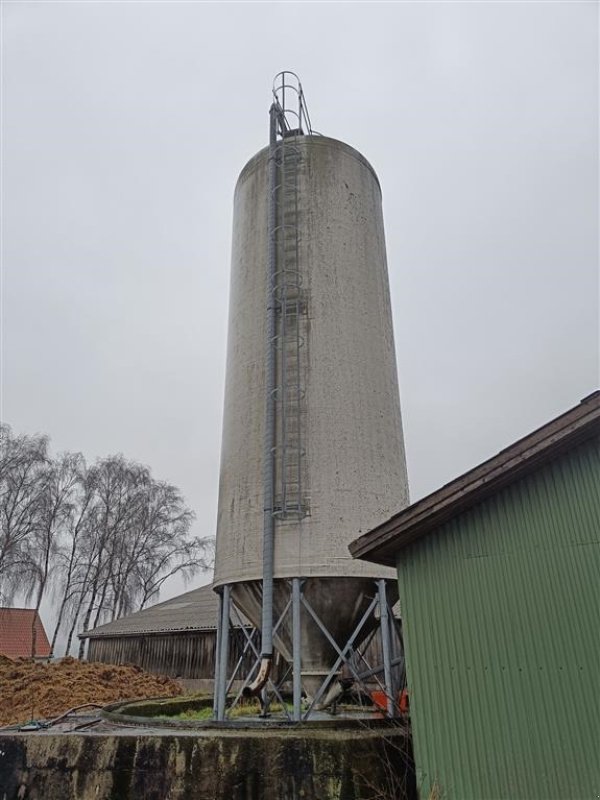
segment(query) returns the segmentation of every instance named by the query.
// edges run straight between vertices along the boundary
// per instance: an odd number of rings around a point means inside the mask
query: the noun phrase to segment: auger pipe
[[[263,454],[263,559],[261,665],[257,677],[248,688],[249,692],[254,695],[258,694],[266,684],[270,676],[273,653],[273,582],[274,560],[274,456],[276,444],[275,411],[276,367],[276,320],[275,299],[277,203],[276,199],[277,185],[277,167],[276,160],[278,109],[274,103],[270,109],[270,129],[268,171],[269,192],[268,197],[268,227],[267,300],[266,329],[266,402]]]

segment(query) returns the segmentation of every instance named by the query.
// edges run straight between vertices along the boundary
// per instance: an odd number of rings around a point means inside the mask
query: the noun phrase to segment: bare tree
[[[179,491],[167,483],[154,481],[147,472],[142,477],[137,517],[128,537],[119,561],[119,568],[114,575],[115,585],[112,613],[113,619],[131,611],[141,601],[142,605],[158,593],[159,588],[169,576],[178,573],[190,574],[207,566],[205,556],[205,540],[188,537],[193,518],[192,512],[186,507]],[[160,582],[150,585],[147,579],[150,574],[155,574],[155,580],[160,577]]]
[[[26,579],[24,595],[27,602],[34,595],[36,613],[32,619],[32,659],[36,654],[37,617],[48,583],[50,568],[58,547],[58,540],[64,523],[69,516],[78,479],[78,455],[64,454],[54,461],[49,461],[38,477],[39,489],[39,510],[37,522],[25,543],[24,554],[24,572]]]
[[[176,487],[153,478],[148,468],[117,455],[101,459],[88,469],[82,454],[65,454],[53,460],[48,456],[48,440],[42,436],[13,436],[7,425],[1,427],[0,492],[0,600],[7,601],[18,591],[39,610],[44,597],[51,588],[58,603],[58,616],[52,637],[51,650],[53,655],[61,627],[69,621],[66,653],[78,628],[86,631],[108,619],[114,619],[144,606],[158,595],[163,584],[172,575],[181,574],[187,579],[213,565],[213,540],[192,535],[191,528],[194,516]],[[36,649],[35,617],[32,623],[32,656]],[[78,656],[83,657],[85,643],[82,639]]]
[[[0,600],[5,603],[10,602],[21,581],[29,572],[28,548],[31,538],[40,526],[43,513],[45,477],[49,463],[47,438],[43,436],[13,436],[9,426],[3,424],[0,428]]]
[[[143,609],[151,600],[158,597],[161,587],[167,579],[176,574],[182,574],[185,580],[189,580],[198,570],[207,571],[214,566],[214,537],[196,537],[192,540],[182,542],[178,545],[170,548],[155,548],[150,557],[139,562],[136,568],[136,575],[141,591],[139,610]]]
[[[174,574],[182,574],[188,578],[197,572],[209,568],[211,540],[191,536],[190,531],[194,516],[177,488],[165,482],[155,480],[147,467],[126,460],[121,456],[114,456],[98,462],[91,470],[96,488],[96,528],[88,547],[94,561],[87,575],[82,626],[85,632],[106,620],[115,619],[145,605],[151,598],[156,597],[165,581]],[[85,643],[82,639],[78,657],[83,658]]]
[[[57,579],[56,584],[56,593],[60,598],[57,618],[51,642],[50,657],[54,655],[57,640],[67,608],[74,603],[81,585],[81,570],[85,561],[85,552],[81,544],[82,540],[91,538],[86,533],[93,524],[94,514],[95,487],[92,479],[89,477],[83,456],[79,454],[74,457],[73,465],[77,478],[74,490],[75,494],[65,511],[61,541],[55,553],[55,559]]]
[[[91,540],[88,545],[92,567],[88,575],[89,585],[82,590],[86,593],[86,609],[83,620],[83,632],[97,625],[101,615],[106,609],[105,602],[111,587],[111,577],[117,567],[121,543],[133,521],[132,513],[134,505],[131,498],[133,481],[131,467],[122,455],[102,459],[90,469],[96,488],[97,499],[96,503],[97,513],[95,530],[91,531]],[[81,640],[79,651],[79,658],[83,658],[85,641]],[[91,622],[95,611],[95,620]]]

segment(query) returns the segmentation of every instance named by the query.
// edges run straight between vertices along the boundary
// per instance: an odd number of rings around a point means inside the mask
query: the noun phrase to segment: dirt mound
[[[23,723],[32,719],[50,719],[63,713],[72,707],[88,703],[104,705],[121,700],[181,695],[181,687],[168,677],[150,674],[133,665],[113,665],[80,661],[69,657],[50,664],[41,664],[23,660],[11,661],[7,659],[0,661],[0,725]]]

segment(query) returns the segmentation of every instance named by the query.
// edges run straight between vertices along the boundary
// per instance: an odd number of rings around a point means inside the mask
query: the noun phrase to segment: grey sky
[[[3,177],[2,416],[17,432],[48,432],[55,450],[81,450],[89,460],[118,451],[151,466],[155,475],[179,485],[198,515],[198,532],[213,534],[215,525],[226,340],[232,197],[236,176],[248,158],[266,143],[271,79],[279,69],[294,69],[301,76],[315,129],[357,147],[374,165],[382,184],[402,404],[412,499],[417,499],[573,405],[598,385],[598,4],[568,3],[104,3],[3,2]],[[175,581],[163,597],[181,590]]]

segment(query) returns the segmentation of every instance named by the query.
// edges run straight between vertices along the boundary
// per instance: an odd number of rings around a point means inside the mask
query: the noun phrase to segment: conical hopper
[[[344,648],[364,615],[377,591],[375,580],[367,578],[343,578],[318,577],[305,580],[302,587],[304,598],[340,649]],[[309,698],[313,698],[338,658],[338,653],[305,606],[301,611],[301,672],[303,688]],[[233,584],[231,595],[233,602],[255,627],[260,628],[262,611],[262,583],[258,581]],[[293,657],[291,610],[289,610],[274,637],[274,647],[290,665]],[[274,584],[274,625],[280,619],[291,596],[290,581],[276,580]],[[372,630],[375,623],[375,615],[371,615],[365,622],[354,642],[354,646],[358,646]],[[391,605],[397,601],[397,587],[395,581],[388,581],[388,600]]]

